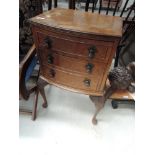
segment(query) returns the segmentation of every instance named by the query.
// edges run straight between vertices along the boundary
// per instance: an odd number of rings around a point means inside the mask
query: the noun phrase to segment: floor
[[[110,154],[119,154],[132,155],[134,151],[134,110],[134,104],[119,104],[119,109],[112,109],[110,100],[107,101],[104,108],[97,117],[98,119],[98,123],[96,126],[92,125],[91,121],[95,108],[93,104],[87,95],[80,94],[71,92],[52,86],[45,86],[45,90],[48,102],[48,109],[43,109],[41,105],[43,99],[39,96],[38,108],[37,113],[37,117],[36,121],[31,121],[31,116],[27,114],[20,114],[19,119],[19,127],[20,147],[25,148],[25,145],[32,147],[31,153],[36,150],[40,149],[39,153],[42,155],[46,155],[50,154],[55,150],[55,154],[64,154],[64,151],[67,151],[67,154],[76,154],[101,154],[105,153],[109,155]],[[31,108],[33,101],[33,93],[28,102],[20,101],[21,106],[25,105],[30,108]],[[30,151],[25,149],[21,154],[26,154]]]

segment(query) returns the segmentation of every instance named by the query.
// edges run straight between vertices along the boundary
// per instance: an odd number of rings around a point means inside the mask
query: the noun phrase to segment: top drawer
[[[113,45],[113,42],[103,41],[90,40],[88,39],[66,36],[60,36],[60,33],[59,35],[46,33],[37,32],[38,38],[38,46],[41,46],[50,50],[54,50],[56,51],[65,53],[79,56],[92,59],[101,59],[105,61],[108,61],[109,57],[111,54],[112,49]]]

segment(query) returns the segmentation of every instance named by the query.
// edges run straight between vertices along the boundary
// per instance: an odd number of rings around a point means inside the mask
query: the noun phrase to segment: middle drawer
[[[106,64],[107,63],[98,62],[90,60],[85,60],[78,58],[71,57],[62,55],[57,53],[58,52],[52,51],[52,52],[48,50],[44,49],[39,49],[39,54],[40,60],[43,65],[48,65],[50,67],[55,66],[64,70],[68,71],[75,72],[83,74],[88,74],[94,76],[98,76],[102,75],[105,70]]]

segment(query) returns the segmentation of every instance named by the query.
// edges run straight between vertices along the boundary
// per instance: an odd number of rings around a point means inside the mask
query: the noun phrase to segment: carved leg
[[[105,101],[104,103],[104,97],[102,96],[103,97],[95,96],[90,96],[90,98],[95,105],[96,109],[95,113],[92,119],[92,122],[95,126],[97,123],[96,115],[97,117],[97,115],[104,106]]]
[[[39,77],[37,84],[38,88],[40,93],[43,98],[44,102],[42,105],[43,108],[46,108],[48,106],[45,94],[44,89],[44,88],[48,83],[42,79],[40,78]]]
[[[92,122],[95,126],[97,123],[96,115],[97,117],[97,115],[104,106],[105,102],[109,96],[113,95],[112,94],[115,90],[116,89],[112,86],[108,88],[105,90],[105,92],[103,96],[90,96],[90,98],[95,105],[96,109],[95,113],[92,119]]]
[[[38,88],[35,93],[37,93],[35,95],[34,108],[33,106],[32,116],[32,120],[35,120],[36,118],[37,105],[38,101],[38,92],[39,94]]]

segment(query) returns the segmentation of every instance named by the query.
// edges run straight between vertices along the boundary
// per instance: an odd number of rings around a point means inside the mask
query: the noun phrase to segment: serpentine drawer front
[[[30,19],[31,24],[33,33],[34,40],[36,47],[40,63],[40,77],[45,81],[51,84],[73,91],[90,95],[98,96],[102,96],[108,71],[117,48],[120,38],[122,34],[122,19],[119,17],[107,16],[74,10],[58,8],[57,9],[53,9]]]
[[[42,66],[42,73],[44,76],[45,77],[49,79],[51,83],[55,83],[66,86],[71,88],[78,89],[86,90],[95,91],[98,83],[98,77],[96,78],[92,76],[86,76],[79,74],[75,74],[75,73],[73,74],[72,72],[68,72],[57,68],[58,67],[53,67],[51,68],[47,66]]]
[[[61,53],[66,53],[83,57],[84,58],[90,58],[103,59],[104,61],[108,61],[109,55],[110,57],[111,50],[113,46],[114,42],[102,41],[91,40],[87,39],[85,40],[81,38],[71,37],[69,38],[68,39],[66,35],[62,37],[55,34],[48,35],[50,34],[47,32],[42,33],[38,32],[37,31],[38,41],[39,39],[38,44],[46,49],[58,51]]]

